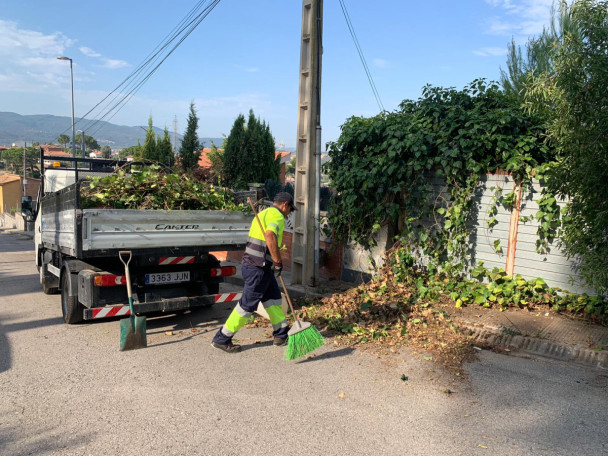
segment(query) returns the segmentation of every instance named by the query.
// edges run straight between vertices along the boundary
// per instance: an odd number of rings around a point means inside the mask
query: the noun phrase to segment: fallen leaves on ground
[[[473,341],[469,331],[458,327],[450,317],[449,310],[455,305],[448,296],[440,296],[433,300],[420,298],[414,284],[397,283],[392,276],[390,268],[384,268],[378,278],[353,289],[321,298],[302,298],[297,301],[301,308],[296,311],[300,319],[311,322],[320,329],[330,332],[336,344],[393,349],[404,346],[425,352],[424,359],[429,361],[438,362],[453,372],[460,371],[463,363],[474,356]]]

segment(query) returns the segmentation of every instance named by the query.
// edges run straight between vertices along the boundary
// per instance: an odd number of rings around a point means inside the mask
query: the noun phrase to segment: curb
[[[462,327],[471,331],[473,339],[493,347],[499,347],[509,349],[513,349],[529,355],[542,357],[562,361],[570,362],[600,369],[608,370],[608,351],[597,351],[590,349],[580,347],[564,345],[546,340],[518,335],[507,335],[495,330],[487,329],[482,329],[470,326],[462,322]]]
[[[0,233],[7,234],[11,234],[18,235],[25,239],[33,239],[34,237],[34,232],[32,231],[25,231],[13,228],[0,227]]]

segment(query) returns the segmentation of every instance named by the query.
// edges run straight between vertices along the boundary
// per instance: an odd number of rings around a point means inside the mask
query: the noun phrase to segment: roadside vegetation
[[[455,325],[450,315],[459,306],[480,306],[498,308],[550,309],[608,324],[608,129],[608,97],[604,89],[608,84],[608,1],[576,0],[570,5],[559,2],[552,28],[528,43],[524,58],[520,49],[512,43],[507,72],[503,72],[503,86],[477,79],[461,90],[426,86],[418,100],[405,100],[394,113],[383,112],[372,118],[352,117],[345,121],[338,141],[329,144],[330,162],[325,166],[335,192],[328,216],[334,242],[355,241],[364,246],[374,246],[374,234],[385,224],[396,241],[375,279],[350,291],[317,300],[302,301],[301,315],[336,334],[336,343],[380,345],[386,347],[402,345],[425,349],[444,364],[455,366],[471,355],[471,337]],[[541,254],[558,244],[569,257],[579,259],[578,271],[596,291],[596,296],[576,295],[550,286],[541,278],[530,280],[508,275],[501,269],[487,270],[483,264],[471,264],[467,249],[475,187],[483,176],[497,170],[508,172],[524,189],[536,180],[544,184],[538,212],[533,216],[538,226],[536,248]],[[498,223],[494,216],[499,205],[512,209],[516,194],[495,192],[488,229]],[[567,201],[563,210],[556,202]]]

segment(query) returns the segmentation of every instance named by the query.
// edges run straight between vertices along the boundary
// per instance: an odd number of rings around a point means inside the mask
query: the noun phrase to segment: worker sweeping
[[[242,274],[244,282],[244,286],[241,298],[223,326],[217,333],[211,343],[214,347],[229,353],[240,352],[241,346],[232,342],[235,333],[247,323],[261,301],[270,319],[273,329],[273,345],[280,346],[287,344],[289,326],[282,310],[282,297],[276,278],[281,275],[282,265],[280,253],[285,225],[285,219],[291,211],[296,210],[292,195],[282,191],[275,196],[273,206],[260,212],[258,216],[266,229],[264,233],[258,222],[254,220],[250,228],[249,235],[242,261]]]

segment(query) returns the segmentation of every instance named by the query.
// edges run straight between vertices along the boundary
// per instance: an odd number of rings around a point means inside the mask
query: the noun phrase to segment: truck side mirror
[[[32,200],[33,199],[29,196],[22,196],[21,199],[21,212],[23,217],[32,217],[34,214]]]

